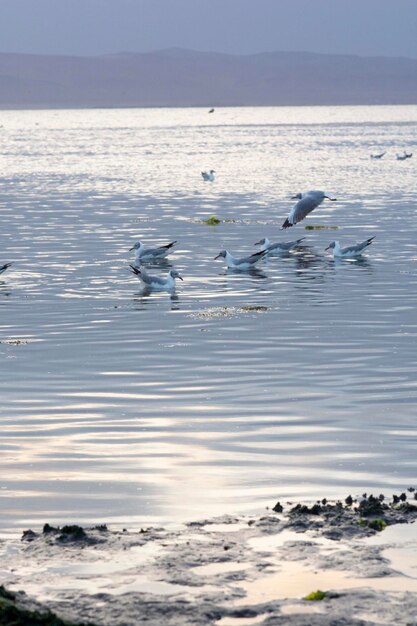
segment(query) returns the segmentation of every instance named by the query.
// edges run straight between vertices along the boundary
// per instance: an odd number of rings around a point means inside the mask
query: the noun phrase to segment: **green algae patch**
[[[307,225],[303,228],[305,228],[305,230],[337,230],[338,228],[338,226],[334,226],[318,225]]]
[[[321,601],[327,597],[327,592],[319,590],[315,590],[317,591],[312,592],[303,598],[304,600],[309,601]]]
[[[208,218],[201,221],[207,225],[211,226],[215,226],[222,222],[221,221],[221,220],[214,215],[213,215]]]
[[[20,605],[17,594],[8,591],[2,586],[0,586],[0,626],[95,626],[91,623],[76,623],[63,620],[48,609],[42,610],[30,610]]]
[[[382,518],[379,518],[371,520],[367,523],[368,527],[379,532],[380,532],[386,528],[387,524],[387,522]]]

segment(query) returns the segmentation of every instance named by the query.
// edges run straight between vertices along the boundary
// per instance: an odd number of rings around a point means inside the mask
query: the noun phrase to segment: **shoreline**
[[[348,496],[344,501],[330,502],[324,499],[312,504],[278,503],[263,516],[224,516],[189,523],[174,531],[152,526],[138,531],[114,531],[101,525],[86,530],[78,526],[55,528],[46,524],[41,532],[26,529],[20,541],[0,541],[0,551],[3,565],[0,582],[12,596],[3,600],[0,592],[0,626],[11,623],[4,621],[4,602],[14,604],[17,611],[51,611],[64,621],[55,624],[107,626],[132,626],[146,622],[150,626],[197,626],[288,625],[292,626],[388,624],[409,625],[417,614],[417,491],[411,489],[390,499],[370,495],[357,501]],[[43,623],[23,613],[21,624],[37,626]]]

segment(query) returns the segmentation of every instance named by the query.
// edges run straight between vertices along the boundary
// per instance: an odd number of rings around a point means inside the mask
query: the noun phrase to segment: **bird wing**
[[[359,253],[369,245],[371,244],[374,237],[368,239],[367,240],[352,246],[348,246],[344,248],[342,248],[341,253],[344,254],[357,254]]]
[[[157,248],[158,250],[165,251],[173,246],[177,243],[177,241],[173,241],[168,244],[161,246]]]
[[[267,254],[267,251],[260,251],[249,256],[245,257],[235,260],[235,263],[239,265],[244,263],[253,264],[260,260],[263,257]]]
[[[294,224],[295,224],[301,221],[320,204],[321,200],[312,194],[308,194],[298,201],[294,206],[289,216],[289,220]]]
[[[13,263],[8,263],[4,264],[4,265],[0,267],[0,273],[2,273],[8,269],[12,264]]]

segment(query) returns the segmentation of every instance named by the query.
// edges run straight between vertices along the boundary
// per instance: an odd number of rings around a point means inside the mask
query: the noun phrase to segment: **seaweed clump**
[[[361,498],[355,499],[350,495],[343,501],[329,502],[325,499],[318,501],[311,506],[297,504],[290,509],[286,526],[292,528],[298,532],[303,532],[307,530],[321,530],[326,537],[337,540],[343,537],[382,531],[389,525],[401,523],[409,523],[417,518],[417,503],[408,501],[405,492],[394,496],[390,502],[382,493],[378,496],[363,494]],[[408,489],[414,501],[416,492],[412,487]]]
[[[315,591],[310,593],[306,596],[303,599],[307,601],[321,601],[327,597],[327,592],[321,590],[317,590]]]
[[[108,530],[106,525],[97,525],[87,531],[79,525],[65,525],[61,527],[56,527],[47,523],[43,526],[42,537],[49,541],[51,540],[57,543],[74,543],[78,544],[81,543],[93,545],[94,544],[101,543],[105,540],[96,536],[97,533],[104,533]],[[40,535],[32,530],[24,530],[22,536],[22,541],[32,542],[40,537]],[[91,535],[89,531],[95,531],[95,535]]]
[[[0,586],[0,626],[95,626],[91,623],[76,623],[61,619],[54,613],[47,609],[39,609],[33,610],[25,607],[20,594],[13,593]]]
[[[214,215],[213,215],[208,218],[204,220],[202,220],[204,223],[210,226],[215,226],[217,225],[222,221]]]

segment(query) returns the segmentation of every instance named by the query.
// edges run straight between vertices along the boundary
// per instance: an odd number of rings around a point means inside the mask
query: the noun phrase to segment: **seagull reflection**
[[[137,293],[133,299],[134,306],[135,310],[149,310],[157,300],[166,300],[167,296],[171,302],[171,310],[178,310],[180,309],[179,305],[180,301],[179,295],[175,292],[168,292],[164,293],[160,292],[156,292],[149,288],[146,287]]]
[[[252,278],[256,280],[259,279],[263,279],[267,278],[267,274],[259,268],[251,268],[243,274],[241,270],[229,267],[224,270],[220,275],[233,275],[238,276],[242,278],[246,278],[248,277]]]

